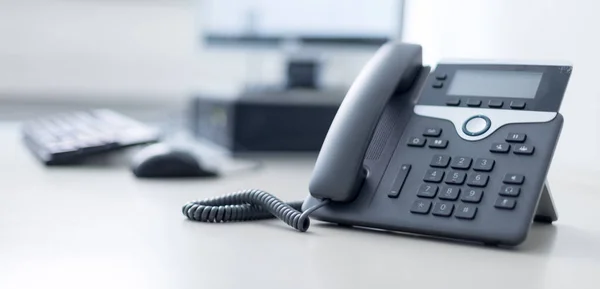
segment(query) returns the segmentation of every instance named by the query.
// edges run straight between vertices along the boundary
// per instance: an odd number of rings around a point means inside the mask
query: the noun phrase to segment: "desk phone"
[[[414,44],[391,42],[381,47],[355,80],[339,109],[319,153],[309,186],[310,195],[302,202],[285,203],[270,194],[260,190],[244,190],[217,198],[190,202],[183,207],[183,214],[192,220],[208,222],[239,221],[277,217],[300,231],[307,231],[309,224],[308,216],[321,221],[345,225],[382,229],[436,237],[474,241],[488,244],[514,246],[526,240],[532,221],[550,223],[558,219],[546,177],[563,124],[563,116],[558,112],[573,68],[565,64],[524,64],[461,62],[441,62],[433,69],[422,64],[422,47]]]

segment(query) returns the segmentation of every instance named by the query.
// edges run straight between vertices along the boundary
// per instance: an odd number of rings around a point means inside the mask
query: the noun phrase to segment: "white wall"
[[[192,18],[185,1],[172,1],[171,5],[160,1],[127,1],[17,0],[11,1],[1,0],[0,5],[0,91],[4,96],[69,97],[90,93],[115,97],[127,94],[159,94],[179,92],[190,76],[188,62],[193,54]]]
[[[555,169],[577,171],[588,177],[586,181],[597,182],[600,167],[591,164],[600,163],[600,122],[597,112],[599,107],[600,83],[597,72],[600,67],[600,40],[597,36],[597,29],[600,25],[600,2],[592,0],[567,1],[559,0],[409,0],[406,5],[405,26],[404,36],[406,41],[419,43],[424,46],[425,61],[431,65],[443,58],[517,59],[551,60],[567,60],[575,66],[561,112],[565,118],[565,123],[554,164]],[[577,177],[576,173],[568,177]]]
[[[200,89],[217,90],[229,90],[238,88],[248,75],[254,80],[275,82],[280,79],[281,59],[278,55],[270,52],[205,50],[200,47],[196,10],[198,2],[194,0],[0,0],[0,100],[9,98],[32,99],[46,98],[72,100],[91,99],[109,101],[158,101],[182,99],[192,91]],[[327,82],[344,84],[351,80],[370,55],[360,55],[339,55],[331,60],[331,65],[325,76]]]

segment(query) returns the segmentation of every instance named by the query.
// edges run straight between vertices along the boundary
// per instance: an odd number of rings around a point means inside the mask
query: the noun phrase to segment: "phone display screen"
[[[457,70],[448,89],[448,95],[461,96],[488,97],[522,98],[531,99],[535,98],[543,73],[539,72],[523,71],[509,71],[487,70]]]

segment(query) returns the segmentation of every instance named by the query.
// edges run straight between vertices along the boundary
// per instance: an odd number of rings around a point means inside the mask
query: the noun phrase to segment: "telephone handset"
[[[332,123],[319,153],[313,172],[309,187],[310,194],[317,198],[340,202],[347,202],[353,200],[365,176],[363,161],[372,136],[385,107],[392,96],[405,97],[410,95],[410,89],[416,78],[422,70],[422,52],[420,46],[407,44],[388,43],[382,47],[361,72],[349,90]]]
[[[532,221],[552,223],[557,217],[546,181],[546,176],[562,127],[563,119],[558,111],[569,80],[572,67],[568,65],[445,62],[438,64],[434,72],[422,63],[422,50],[419,45],[391,42],[382,46],[357,77],[340,106],[319,153],[309,185],[310,194],[305,201],[285,203],[267,192],[252,189],[210,199],[190,202],[183,207],[183,215],[192,220],[210,222],[244,221],[277,217],[299,231],[306,231],[310,225],[309,216],[326,222],[497,244],[517,245],[525,239]]]

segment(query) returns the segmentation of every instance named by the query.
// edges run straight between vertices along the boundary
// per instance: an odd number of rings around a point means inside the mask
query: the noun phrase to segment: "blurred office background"
[[[0,111],[5,116],[26,115],[32,104],[46,108],[62,105],[78,105],[117,106],[154,111],[184,105],[188,96],[195,91],[224,91],[237,89],[250,78],[275,82],[282,77],[283,53],[274,50],[210,49],[201,43],[201,0],[0,0]],[[444,58],[458,58],[564,60],[574,63],[574,72],[562,109],[566,121],[555,161],[563,168],[581,171],[581,182],[591,182],[600,170],[588,164],[600,161],[598,133],[599,121],[597,115],[599,87],[595,72],[600,61],[600,42],[594,36],[593,28],[600,25],[597,1],[523,0],[407,0],[397,12],[401,27],[397,37],[424,45],[425,62],[431,65]],[[323,77],[325,83],[348,85],[374,51],[341,50],[329,55]],[[343,1],[345,6],[351,6],[353,1]],[[366,13],[371,13],[368,8],[361,8]]]
[[[232,91],[238,88],[251,77],[254,81],[277,82],[282,77],[284,54],[274,49],[208,49],[201,39],[203,0],[19,0],[0,0],[0,100],[8,101],[73,102],[93,102],[103,104],[112,102],[140,105],[156,103],[172,105],[183,100],[194,90]],[[323,76],[325,82],[332,84],[348,85],[374,50],[358,51],[346,51],[342,49],[335,52],[335,57],[328,57],[328,67]]]

